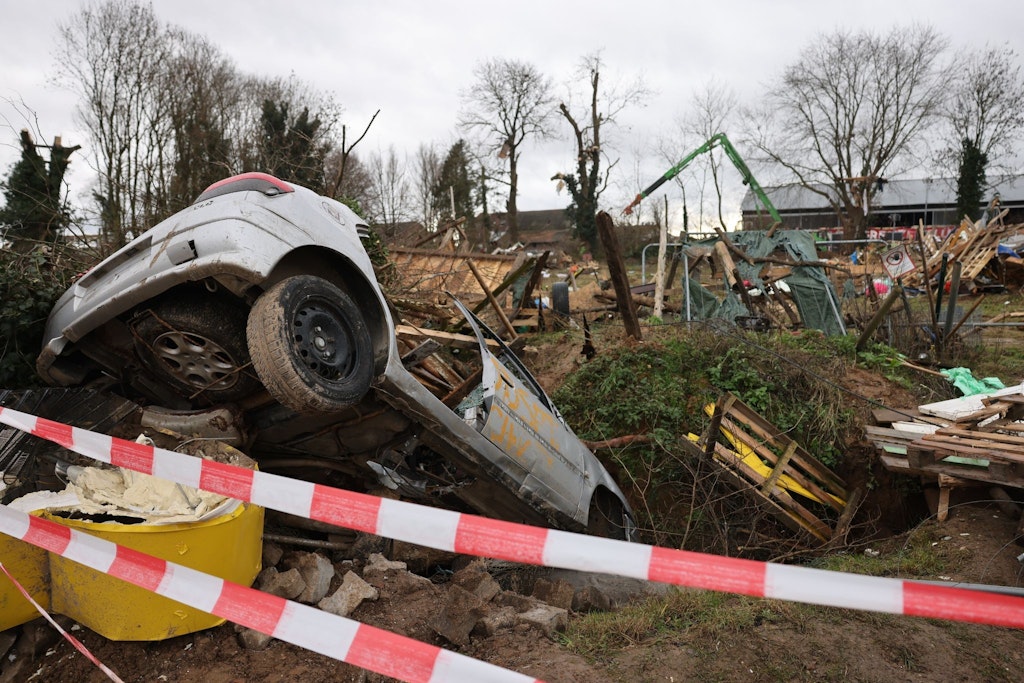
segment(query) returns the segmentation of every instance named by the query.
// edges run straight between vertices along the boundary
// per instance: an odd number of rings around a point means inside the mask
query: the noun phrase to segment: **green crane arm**
[[[721,146],[727,156],[740,173],[744,184],[749,186],[756,197],[769,213],[775,222],[781,223],[782,219],[774,206],[743,160],[724,133],[718,133],[669,169],[657,180],[638,194],[632,202],[622,212],[628,216],[638,204],[667,181],[673,178],[681,172],[696,158],[702,154],[709,152],[717,146]]]

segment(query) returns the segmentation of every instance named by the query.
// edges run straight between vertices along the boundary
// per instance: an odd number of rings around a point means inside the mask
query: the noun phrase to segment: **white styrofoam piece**
[[[970,415],[984,408],[982,399],[995,396],[1004,396],[1018,394],[1024,394],[1024,384],[1009,387],[993,392],[961,397],[944,401],[919,406],[918,410],[922,413],[949,420],[956,420]]]

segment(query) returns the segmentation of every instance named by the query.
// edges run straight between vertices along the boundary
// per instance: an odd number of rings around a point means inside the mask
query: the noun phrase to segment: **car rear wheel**
[[[158,379],[195,405],[204,405],[235,401],[258,390],[259,382],[249,366],[249,353],[242,334],[245,328],[247,312],[242,307],[215,297],[194,297],[184,294],[175,298],[166,298],[153,304],[146,313],[133,324],[137,353]]]
[[[250,312],[247,327],[248,346],[255,370],[270,394],[282,404],[298,412],[336,412],[360,401],[369,389],[373,372],[372,344],[368,328],[357,306],[348,295],[330,282],[315,276],[301,275],[288,278],[276,284],[260,296]]]

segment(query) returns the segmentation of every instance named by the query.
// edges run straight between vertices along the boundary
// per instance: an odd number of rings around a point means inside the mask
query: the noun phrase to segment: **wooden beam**
[[[638,341],[642,340],[642,335],[636,309],[631,297],[628,278],[620,246],[614,231],[614,224],[610,215],[604,211],[600,211],[596,217],[599,237],[605,252],[610,275],[616,295],[619,311],[622,316],[627,335]]]
[[[527,270],[534,266],[538,261],[532,258],[526,260],[517,267],[513,269],[510,273],[492,292],[493,296],[498,296],[508,288],[513,285],[518,278]],[[478,314],[488,303],[487,297],[479,302],[471,309],[474,314]],[[545,252],[545,255],[550,252]],[[542,257],[541,261],[545,260]]]
[[[476,336],[457,333],[451,333],[438,330],[419,328],[408,325],[395,325],[396,335],[407,338],[429,338],[437,341],[444,345],[465,348],[476,348],[480,345]],[[498,344],[492,340],[488,340],[488,346],[495,349],[500,348]]]
[[[486,282],[475,265],[472,260],[467,258],[466,262],[471,271],[490,302],[498,317],[500,322],[505,328],[509,335],[509,340],[515,340],[517,336],[515,329],[504,312],[501,306],[493,294],[488,288]]]

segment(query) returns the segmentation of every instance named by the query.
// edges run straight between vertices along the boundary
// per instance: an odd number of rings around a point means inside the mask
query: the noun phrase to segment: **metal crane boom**
[[[638,194],[632,202],[622,211],[628,216],[638,204],[667,181],[679,174],[696,158],[702,154],[709,152],[717,146],[721,146],[727,156],[740,173],[744,184],[749,186],[756,197],[765,208],[777,224],[782,222],[780,215],[735,148],[724,133],[718,133],[669,169],[657,180]]]

